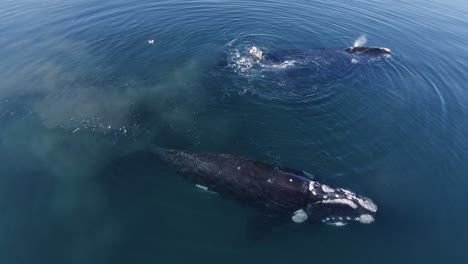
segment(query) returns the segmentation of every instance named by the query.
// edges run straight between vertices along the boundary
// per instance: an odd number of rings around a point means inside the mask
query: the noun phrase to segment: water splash
[[[353,47],[360,47],[364,46],[367,42],[367,39],[365,35],[362,35],[356,39],[354,43]]]

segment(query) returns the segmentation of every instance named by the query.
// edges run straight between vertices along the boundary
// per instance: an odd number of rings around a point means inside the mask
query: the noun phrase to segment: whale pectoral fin
[[[201,190],[205,192],[208,192],[209,193],[218,195],[218,193],[211,190],[207,187],[202,185],[196,184],[195,185],[196,187]]]
[[[257,241],[265,238],[272,232],[275,227],[285,223],[284,218],[274,215],[268,215],[259,214],[252,216],[247,219],[246,228],[246,235],[249,240]]]

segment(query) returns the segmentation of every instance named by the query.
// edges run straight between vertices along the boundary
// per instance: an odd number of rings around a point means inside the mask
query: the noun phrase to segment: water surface
[[[264,1],[146,1],[33,1],[24,0],[0,2],[0,263],[209,263],[300,262],[355,263],[466,263],[468,205],[465,193],[468,187],[466,156],[468,147],[467,76],[468,5],[463,1],[285,1],[274,0]],[[283,225],[262,241],[248,241],[244,232],[247,218],[255,213],[229,200],[201,192],[144,150],[152,144],[198,151],[235,154],[308,171],[327,183],[350,188],[372,198],[379,206],[378,220],[371,225],[350,225],[340,228],[317,225]],[[275,68],[262,67],[251,60],[247,52],[253,45],[267,52],[295,49],[350,47],[361,36],[366,36],[369,45],[392,48],[392,57],[377,61],[362,61],[339,68],[322,67],[314,74],[292,76],[285,73],[291,65]]]

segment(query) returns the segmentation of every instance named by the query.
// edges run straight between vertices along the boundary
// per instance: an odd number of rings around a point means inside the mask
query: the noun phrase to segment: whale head
[[[328,225],[341,226],[351,223],[356,223],[369,224],[374,222],[378,207],[372,200],[366,197],[358,195],[349,190],[341,188],[336,188],[310,180],[309,187],[309,200],[306,212],[312,218],[320,221]]]

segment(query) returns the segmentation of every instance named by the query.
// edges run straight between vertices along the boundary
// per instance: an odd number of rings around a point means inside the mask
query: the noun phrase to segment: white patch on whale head
[[[357,195],[353,192],[349,190],[341,188],[337,189],[348,195],[354,196]]]
[[[322,203],[327,204],[342,204],[347,205],[355,209],[357,208],[357,206],[353,201],[346,199],[333,199],[329,200],[326,200],[322,201]]]
[[[358,203],[364,208],[374,213],[377,212],[378,208],[376,204],[374,204],[371,200],[367,199],[357,198]]]
[[[314,184],[315,186],[315,181],[310,181],[309,184],[309,191],[313,191],[315,188]]]
[[[298,209],[300,210],[295,211],[292,217],[292,220],[296,223],[301,223],[307,220],[308,219],[308,215],[307,214],[303,209]]]
[[[251,49],[250,47],[249,54],[251,55],[257,59],[261,60],[263,57],[263,52],[258,48],[254,46]]]
[[[321,186],[321,187],[323,191],[327,193],[334,192],[334,189],[324,184]]]

